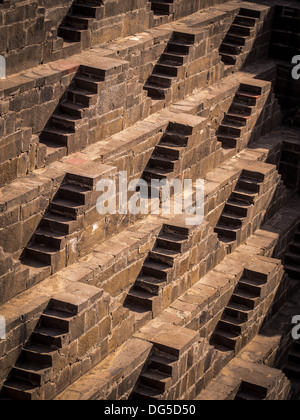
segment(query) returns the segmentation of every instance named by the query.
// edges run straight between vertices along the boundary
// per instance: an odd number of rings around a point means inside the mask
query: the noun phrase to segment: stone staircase
[[[239,281],[229,302],[226,306],[222,316],[212,336],[212,342],[229,350],[233,350],[237,354],[247,343],[249,331],[249,325],[254,315],[254,311],[261,302],[266,294],[268,280],[267,276],[260,273],[252,272],[247,270]]]
[[[139,380],[130,398],[138,400],[160,400],[162,395],[169,389],[172,384],[172,377],[174,373],[174,369],[177,358],[170,353],[160,351],[155,348],[152,354],[149,358],[146,367],[139,377]]]
[[[257,104],[262,94],[262,88],[258,86],[248,85],[243,83],[236,94],[231,106],[224,118],[218,130],[217,135],[218,141],[220,141],[224,149],[237,149],[239,141],[250,122],[252,116],[256,109]]]
[[[264,180],[264,175],[256,172],[243,171],[233,192],[225,205],[223,212],[215,228],[215,231],[218,235],[220,241],[228,245],[236,241],[240,240],[241,229],[246,222],[250,211],[253,207],[256,199],[259,195],[261,186]]]
[[[150,317],[155,316],[162,311],[162,290],[166,285],[172,281],[175,261],[181,254],[185,252],[188,246],[188,240],[190,232],[190,228],[178,225],[164,224],[162,230],[156,240],[154,247],[145,261],[141,271],[135,283],[128,294],[124,305],[136,314],[136,323],[140,324]]]
[[[244,381],[243,381],[234,399],[234,400],[239,401],[257,401],[266,399],[266,398],[268,394],[268,389],[267,387],[259,386],[256,384]]]
[[[70,12],[66,16],[63,22],[58,31],[58,35],[63,38],[65,42],[72,42],[81,43],[81,48],[88,48],[90,45],[90,33],[93,27],[94,20],[101,20],[104,16],[104,11],[103,0],[98,1],[92,0],[78,0],[72,6]]]
[[[66,92],[63,99],[51,117],[47,125],[40,135],[40,147],[46,148],[45,152],[46,156],[45,160],[47,164],[51,163],[69,154],[84,148],[87,144],[86,134],[83,133],[85,118],[93,116],[93,105],[96,105],[101,87],[101,84],[104,80],[103,70],[88,66],[81,66],[72,83]]]
[[[62,302],[52,300],[47,309],[43,312],[37,325],[31,336],[29,341],[22,350],[20,355],[1,391],[1,398],[16,400],[34,400],[41,399],[41,389],[50,379],[56,366],[60,363],[60,350],[68,344],[71,325],[78,313],[78,309],[76,306],[66,305]]]
[[[197,39],[197,35],[192,33],[174,32],[172,38],[168,43],[164,52],[161,56],[152,74],[147,81],[144,87],[144,89],[148,91],[148,96],[153,100],[166,100],[170,94],[170,90],[173,82],[178,78],[183,78],[185,65],[188,61],[190,52]]]
[[[220,47],[220,52],[221,58],[227,69],[233,68],[237,65],[241,66],[245,58],[245,53],[249,50],[249,46],[254,40],[256,33],[256,28],[260,20],[261,12],[253,10],[242,8],[236,17],[225,38]]]
[[[100,175],[95,177],[82,174],[82,176],[70,173],[68,173],[49,206],[30,242],[26,247],[21,258],[22,262],[22,266],[29,268],[29,277],[38,279],[45,278],[66,266],[66,254],[68,250],[67,240],[71,238],[72,234],[78,233],[83,228],[84,212],[91,208],[92,203],[94,196],[94,190]]]
[[[153,11],[155,15],[169,15],[174,14],[175,9],[174,0],[150,0],[151,4],[151,8]]]
[[[288,274],[291,278],[296,280],[300,280],[300,226],[299,224],[297,231],[296,231],[292,242],[286,255],[285,256],[285,269]]]

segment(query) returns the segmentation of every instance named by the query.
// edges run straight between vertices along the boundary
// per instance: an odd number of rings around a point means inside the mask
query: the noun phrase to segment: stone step
[[[289,357],[289,362],[297,364],[299,367],[300,365],[300,352],[299,352],[295,350],[294,350],[290,352]]]
[[[175,40],[173,40],[168,43],[166,51],[168,53],[177,53],[181,55],[188,55],[190,50],[191,45],[189,44],[185,44],[184,42],[180,42]]]
[[[60,105],[60,109],[64,114],[68,114],[78,119],[80,119],[84,118],[87,108],[82,105],[73,103],[66,100],[67,101],[63,101]]]
[[[223,346],[231,350],[236,350],[236,349],[241,342],[241,337],[239,334],[228,331],[223,330],[219,328],[217,328],[214,333],[213,336],[213,341],[218,344]]]
[[[257,19],[257,18],[240,15],[236,16],[236,17],[234,21],[234,24],[239,25],[246,26],[244,27],[254,28],[258,20]]]
[[[166,170],[174,172],[176,163],[178,163],[178,160],[165,156],[157,155],[153,154],[149,161],[147,169],[152,168]]]
[[[173,65],[157,64],[154,69],[154,74],[159,74],[174,78],[178,76],[179,71],[179,67]]]
[[[159,86],[163,88],[167,88],[171,87],[173,79],[173,78],[164,74],[161,74],[157,72],[155,72],[149,77],[148,81],[148,85]]]
[[[231,332],[240,335],[244,332],[246,323],[240,320],[226,316],[222,316],[222,317],[218,324],[218,329],[222,329],[220,330]]]
[[[173,13],[174,13],[175,10],[174,5],[172,1],[164,2],[166,1],[156,0],[151,0],[151,7],[155,14],[169,15]]]
[[[186,54],[179,53],[173,52],[169,51],[171,52],[164,52],[161,56],[160,61],[159,59],[159,64],[172,64],[174,63],[176,65],[181,66],[187,63],[188,61],[188,55]]]
[[[160,372],[171,377],[173,373],[174,367],[176,361],[174,358],[170,358],[170,356],[165,354],[163,355],[158,354],[154,354],[150,356],[149,361],[149,365],[148,365],[151,370],[159,371]]]
[[[300,268],[300,254],[289,251],[289,252],[286,253],[285,258],[285,263],[288,265],[292,265],[299,266]]]
[[[265,283],[259,283],[256,281],[247,278],[243,278],[239,281],[238,285],[238,289],[242,291],[247,292],[255,296],[260,297],[262,293],[262,289]]]
[[[218,138],[220,136],[226,135],[235,138],[240,138],[243,132],[244,127],[240,125],[240,126],[237,125],[231,122],[226,122],[226,120],[224,120],[219,127],[219,129],[217,134]]]
[[[25,257],[37,260],[47,265],[51,266],[54,264],[57,252],[58,252],[57,249],[51,247],[47,245],[36,243],[32,243],[28,245],[27,245],[25,249]]]
[[[31,339],[32,343],[45,345],[50,347],[51,348],[61,348],[65,345],[67,341],[68,335],[67,333],[64,333],[59,329],[52,328],[48,327],[44,327],[42,326],[35,329],[31,336]]]
[[[254,108],[255,107],[247,105],[237,99],[235,99],[230,108],[230,112],[241,115],[242,116],[251,116]]]
[[[158,295],[159,291],[168,283],[166,281],[149,276],[144,275],[140,275],[137,279],[135,283],[136,287],[146,292],[153,295]]]
[[[172,144],[164,143],[163,144],[159,144],[155,149],[155,155],[168,157],[174,160],[178,160],[181,156],[185,150],[184,147],[180,147],[176,145]]]
[[[82,105],[86,107],[89,107],[96,104],[99,96],[85,89],[77,88],[79,87],[75,86],[70,88],[67,91],[67,100],[78,105]]]
[[[182,147],[186,147],[188,143],[189,138],[187,134],[183,133],[178,133],[170,132],[166,131],[163,136],[160,142],[160,145],[165,144],[172,144],[175,146]]]
[[[91,191],[89,188],[74,184],[68,183],[60,186],[57,196],[58,197],[69,201],[78,203],[79,205],[83,205],[87,204],[88,200],[88,195],[89,195]]]
[[[79,215],[83,213],[85,206],[69,200],[57,197],[58,198],[54,198],[50,204],[50,207],[51,213],[57,214],[69,217],[75,220]]]
[[[234,137],[233,135],[219,134],[217,136],[218,141],[221,142],[223,148],[233,148],[233,149],[237,147],[237,142],[238,144],[239,137]]]
[[[249,121],[250,116],[241,115],[230,111],[226,114],[225,119],[226,122],[232,123],[236,125],[246,126]]]
[[[162,248],[156,247],[150,252],[149,256],[151,259],[160,263],[168,265],[171,267],[175,266],[174,265],[174,261],[180,254],[178,252]]]
[[[235,65],[237,60],[237,56],[232,54],[221,52],[220,51],[220,55],[221,57],[223,62],[227,65]]]
[[[148,369],[140,375],[140,382],[142,385],[150,387],[163,393],[169,389],[171,387],[172,383],[172,379],[170,376],[158,371],[154,370]]]
[[[83,29],[75,28],[66,24],[64,25],[59,27],[58,32],[59,37],[61,37],[65,40],[67,40],[73,42],[81,42],[83,35],[86,31],[87,30]]]
[[[134,389],[132,396],[133,399],[136,400],[145,400],[156,401],[160,398],[161,394],[161,391],[157,390],[144,386],[139,385],[138,387]]]
[[[48,367],[52,365],[54,356],[56,354],[56,350],[51,348],[51,347],[39,344],[30,344],[24,348],[21,353],[21,360],[27,362],[28,362],[39,365],[43,367]]]
[[[147,180],[145,181],[157,180],[161,180],[166,179],[170,180],[174,178],[174,173],[172,170],[153,168],[147,168],[143,173],[143,179]]]
[[[248,178],[244,176],[243,176],[241,177],[240,177],[237,185],[237,189],[246,190],[244,191],[249,191],[252,193],[258,193],[260,192],[261,182],[256,181],[258,180]]]
[[[249,205],[253,204],[257,195],[256,193],[251,193],[248,191],[241,188],[236,188],[232,194],[231,199],[236,199],[236,200],[245,202],[249,204]]]
[[[236,228],[241,228],[245,219],[245,218],[240,216],[231,214],[229,213],[223,212],[219,220],[219,224],[229,226],[238,227]]]
[[[236,34],[230,30],[227,34],[224,40],[226,43],[235,44],[233,45],[243,46],[245,45],[248,38],[247,36],[244,36]]]
[[[251,94],[250,92],[239,90],[236,94],[237,97],[239,102],[242,103],[243,103],[249,106],[256,106],[257,102],[257,100],[262,96]]]
[[[81,119],[79,119],[75,117],[68,114],[62,114],[54,113],[51,118],[51,125],[52,127],[68,131],[68,132],[75,133],[75,132],[78,127],[82,122]]]
[[[225,39],[220,48],[220,53],[223,54],[223,52],[226,56],[226,54],[233,55],[237,55],[241,54],[243,50],[242,46],[239,45],[233,42],[229,42],[231,41],[227,39],[227,40]]]
[[[165,234],[160,234],[156,241],[156,245],[160,248],[180,253],[184,251],[184,246],[186,243],[186,239],[181,236],[176,236],[164,233]]]
[[[147,90],[149,96],[154,99],[165,99],[167,94],[168,89],[164,88],[159,85],[148,82],[144,85],[144,89]]]
[[[94,18],[82,15],[70,14],[70,13],[66,15],[65,22],[66,26],[74,28],[86,30],[93,27],[92,26],[94,21]]]
[[[217,234],[218,234],[219,238],[227,238],[232,240],[236,240],[237,238],[237,234],[240,229],[232,226],[228,226],[224,224],[217,224],[214,230]]]
[[[42,244],[58,251],[63,249],[65,247],[66,243],[66,239],[64,235],[57,234],[48,230],[39,229],[35,232],[33,240],[37,244]]]
[[[182,42],[186,44],[192,45],[201,40],[202,34],[199,32],[188,32],[190,31],[185,32],[179,31],[177,30],[173,32],[173,37],[172,39],[177,42]]]
[[[40,136],[40,141],[45,142],[46,146],[48,142],[60,145],[63,145],[67,147],[71,145],[74,141],[75,137],[74,133],[62,128],[54,127],[46,127],[43,131]]]
[[[145,275],[152,276],[152,277],[166,281],[168,281],[171,269],[170,265],[162,264],[150,258],[145,261],[142,269],[142,273]]]
[[[230,33],[236,34],[248,37],[254,35],[254,31],[252,27],[246,26],[235,22],[230,28]]]
[[[234,200],[235,199],[231,199],[227,201],[227,202],[224,209],[225,212],[231,214],[238,215],[241,217],[247,217],[250,206],[249,204],[242,201]]]
[[[252,313],[252,309],[244,305],[238,304],[233,302],[229,302],[225,309],[224,314],[226,316],[227,316],[241,320],[242,322],[246,322],[249,320]]]
[[[13,378],[8,380],[2,388],[1,392],[1,396],[3,396],[15,400],[28,401],[37,399],[39,394],[38,395],[39,388],[33,385],[28,382],[20,380],[20,379],[17,380]]]
[[[74,315],[64,312],[53,309],[47,309],[41,316],[40,321],[40,325],[47,328],[47,327],[59,330],[63,333],[67,333],[69,332],[70,324],[74,317]]]
[[[290,246],[289,251],[294,254],[300,254],[300,243],[293,242]]]
[[[81,15],[83,16],[95,18],[97,20],[99,20],[103,18],[104,14],[104,6],[91,5],[87,4],[80,3],[78,4],[74,4],[72,7],[72,15]]]
[[[284,368],[283,371],[289,379],[290,378],[291,378],[299,380],[300,378],[300,368],[299,364],[288,362]]]
[[[43,218],[40,226],[42,229],[49,230],[56,233],[61,233],[67,235],[71,234],[77,231],[77,230],[79,226],[79,221],[71,218],[64,217],[60,215],[51,213],[47,213]]]
[[[261,16],[261,11],[252,9],[241,8],[239,14],[240,16],[244,16],[254,18],[260,18]]]
[[[34,386],[43,386],[46,381],[50,379],[50,377],[52,370],[51,366],[44,368],[39,365],[33,363],[17,362],[13,368],[11,372],[12,377],[16,380],[21,380],[30,384]]]
[[[286,273],[288,274],[290,278],[297,280],[300,280],[300,266],[298,265],[286,264],[284,265]]]
[[[127,295],[126,300],[126,304],[133,305],[133,307],[135,306],[140,307],[148,311],[152,311],[153,305],[153,299],[156,297],[153,294],[140,289],[137,287],[133,286],[133,288],[131,289]]]
[[[253,294],[249,292],[244,291],[237,288],[231,298],[231,302],[233,303],[242,305],[249,308],[253,310],[259,304],[260,300],[260,298]]]
[[[86,76],[82,74],[80,74],[75,76],[75,85],[80,89],[85,90],[93,94],[99,94],[101,90],[101,88],[103,84],[103,80],[98,80],[95,78],[91,76]]]

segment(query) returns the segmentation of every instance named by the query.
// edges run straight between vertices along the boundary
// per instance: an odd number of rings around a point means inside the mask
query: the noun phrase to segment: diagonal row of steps
[[[74,42],[81,43],[83,48],[87,48],[89,45],[89,35],[88,31],[92,31],[94,21],[102,19],[104,16],[104,8],[102,0],[97,1],[93,0],[78,0],[72,5],[71,9],[65,18],[63,22],[58,31],[58,35],[66,41],[69,42]]]
[[[229,110],[225,116],[218,130],[217,135],[218,141],[221,142],[223,148],[236,148],[240,139],[247,127],[251,119],[252,114],[254,113],[259,100],[262,95],[262,88],[257,86],[249,85],[243,83],[236,94],[232,104]]]
[[[299,341],[294,340],[293,345],[291,352],[289,353],[288,360],[283,370],[287,377],[293,381],[298,383],[298,387],[299,389],[300,381],[300,345]]]
[[[241,278],[229,302],[226,307],[214,333],[212,337],[213,343],[234,351],[237,352],[246,345],[246,341],[248,334],[248,323],[253,316],[253,312],[260,302],[265,292],[268,279],[267,277],[261,276],[257,273],[251,272]]]
[[[142,318],[149,318],[149,314],[155,313],[160,308],[156,308],[156,303],[159,297],[161,290],[172,280],[172,276],[174,265],[176,258],[186,251],[189,234],[189,228],[187,227],[168,225],[166,223],[157,238],[153,249],[144,263],[141,271],[136,281],[128,294],[124,305]]]
[[[172,377],[175,364],[177,360],[175,356],[164,352],[160,352],[155,349],[153,354],[149,358],[147,366],[141,374],[138,381],[137,385],[134,390],[131,397],[132,399],[141,400],[159,400],[161,395],[171,387],[172,383]]]
[[[87,178],[85,185],[83,177],[80,179],[66,179],[51,202],[48,210],[37,229],[30,242],[26,247],[23,253],[22,260],[22,265],[30,268],[30,278],[42,271],[44,272],[44,278],[52,274],[59,269],[62,268],[58,262],[65,249],[67,237],[81,228],[82,218],[82,214],[90,206],[90,199],[93,187],[89,183]],[[65,259],[62,255],[62,264]]]
[[[242,8],[239,13],[236,17],[225,38],[221,45],[220,49],[220,53],[222,60],[224,64],[230,66],[234,66],[237,62],[238,56],[242,54],[245,46],[247,42],[254,39],[255,35],[256,26],[259,22],[260,16],[261,18],[261,13],[258,11]]]
[[[87,66],[82,66],[64,95],[63,99],[51,117],[45,128],[40,135],[40,143],[47,147],[48,163],[56,160],[60,149],[62,157],[81,148],[80,142],[76,138],[76,134],[83,122],[81,121],[86,117],[92,117],[90,108],[97,103],[98,97],[104,77],[103,72],[99,69]]]
[[[196,35],[180,32],[174,32],[172,39],[168,43],[167,47],[157,63],[152,74],[149,78],[144,87],[144,89],[148,91],[148,96],[155,100],[164,100],[166,97],[172,84],[174,79],[183,77],[183,72],[184,66],[188,61],[191,47],[193,46],[196,40]]]
[[[298,225],[298,229],[296,231],[294,235],[293,241],[290,245],[288,251],[285,256],[285,263],[284,261],[285,269],[286,271],[291,278],[296,280],[300,280],[300,225]]]
[[[233,192],[225,205],[223,212],[215,228],[215,231],[218,235],[220,241],[227,243],[234,242],[238,239],[238,235],[247,220],[249,212],[260,192],[260,188],[264,180],[263,174],[247,171],[243,171]]]
[[[46,383],[50,378],[56,358],[58,358],[58,352],[66,343],[68,338],[70,322],[76,316],[76,312],[73,313],[69,307],[69,312],[62,311],[61,307],[57,308],[53,302],[52,304],[42,315],[37,326],[32,334],[28,343],[22,350],[20,355],[1,391],[1,398],[16,400],[33,400],[39,398],[40,387]]]

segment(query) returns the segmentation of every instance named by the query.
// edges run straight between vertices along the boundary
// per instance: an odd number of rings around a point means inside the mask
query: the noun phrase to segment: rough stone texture
[[[299,314],[300,242],[299,189],[299,131],[297,127],[298,85],[290,76],[292,55],[296,55],[299,36],[299,2],[280,0],[265,2],[178,0],[165,2],[106,0],[96,7],[88,1],[22,2],[3,0],[0,5],[0,53],[6,57],[8,78],[0,81],[0,314],[6,321],[6,337],[0,340],[0,398],[22,400],[141,400],[283,400],[299,398],[299,343],[291,338],[292,318]],[[141,179],[149,185],[152,179],[204,181],[204,222],[193,227],[187,223],[188,214],[162,214],[163,188],[152,214],[98,214],[99,180],[119,181],[118,171],[127,171],[128,181]],[[169,193],[175,200],[179,194]]]

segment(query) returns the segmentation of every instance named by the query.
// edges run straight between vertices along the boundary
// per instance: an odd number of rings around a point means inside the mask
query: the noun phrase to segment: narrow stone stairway
[[[249,326],[247,324],[251,319],[254,310],[260,302],[265,290],[267,282],[267,277],[263,277],[253,272],[248,272],[243,275],[238,284],[229,302],[226,307],[214,333],[212,337],[212,343],[219,345],[233,351],[238,352],[247,344],[245,340],[245,332],[249,330]]]
[[[236,149],[239,141],[244,132],[247,127],[256,108],[258,101],[261,97],[262,92],[260,87],[246,84],[241,84],[239,89],[228,112],[225,116],[218,130],[217,135],[218,141],[220,141],[224,149]]]
[[[264,180],[264,176],[255,172],[243,171],[233,192],[225,205],[223,212],[215,228],[215,232],[218,234],[220,242],[229,243],[237,241],[242,228],[246,221],[251,207],[253,207],[256,198],[259,194],[261,186]]]
[[[161,301],[160,297],[162,288],[166,286],[172,279],[172,272],[174,265],[175,259],[179,256],[186,250],[189,233],[189,227],[185,228],[180,226],[164,225],[162,230],[157,238],[153,249],[145,261],[140,274],[128,294],[124,306],[133,311],[136,315],[136,325],[142,323],[148,318],[157,315],[161,310]]]
[[[247,43],[252,41],[254,39],[256,26],[258,24],[260,16],[260,12],[258,11],[242,8],[239,13],[236,17],[225,38],[221,45],[220,50],[221,59],[227,67],[235,66]]]
[[[132,394],[131,399],[144,400],[159,400],[162,394],[169,389],[172,384],[172,377],[175,364],[177,360],[176,357],[171,354],[154,349],[153,354],[149,357],[148,362],[146,367],[140,376],[137,385]]]
[[[293,241],[289,247],[289,249],[285,256],[284,264],[285,268],[286,271],[291,278],[296,280],[300,280],[300,224],[299,224],[294,236]]]
[[[62,38],[67,42],[72,42],[81,43],[81,48],[88,48],[90,45],[90,33],[89,33],[92,29],[94,20],[99,20],[103,18],[104,14],[104,8],[102,0],[78,0],[71,6],[71,10],[69,12],[66,16],[63,22],[58,31],[58,35]]]
[[[30,273],[30,277],[51,275],[65,266],[66,260],[65,252],[67,236],[81,229],[82,220],[81,213],[87,208],[92,189],[88,184],[84,185],[83,180],[68,180],[68,177],[58,190],[48,209],[30,242],[25,249],[22,258],[22,266],[29,267]]]
[[[69,326],[70,322],[76,314],[74,313],[57,310],[53,303],[42,315],[35,329],[30,338],[30,340],[22,350],[20,355],[1,391],[1,398],[15,400],[34,400],[39,398],[40,388],[50,379],[55,360],[59,358],[58,350],[63,347],[67,340],[69,331]]]
[[[104,77],[100,69],[94,68],[87,66],[82,66],[78,74],[76,74],[72,83],[66,92],[63,99],[56,110],[51,117],[47,125],[40,136],[40,143],[46,145],[47,149],[47,161],[50,163],[58,158],[57,154],[61,153],[61,157],[79,150],[86,146],[77,136],[79,128],[83,124],[82,120],[86,117],[93,117],[91,107],[96,104],[100,90]]]
[[[143,88],[148,91],[148,96],[153,100],[165,100],[169,92],[174,79],[183,77],[184,66],[187,62],[189,57],[190,49],[195,44],[195,36],[196,35],[178,32],[174,32],[174,33],[159,61],[155,67],[153,72]]]

